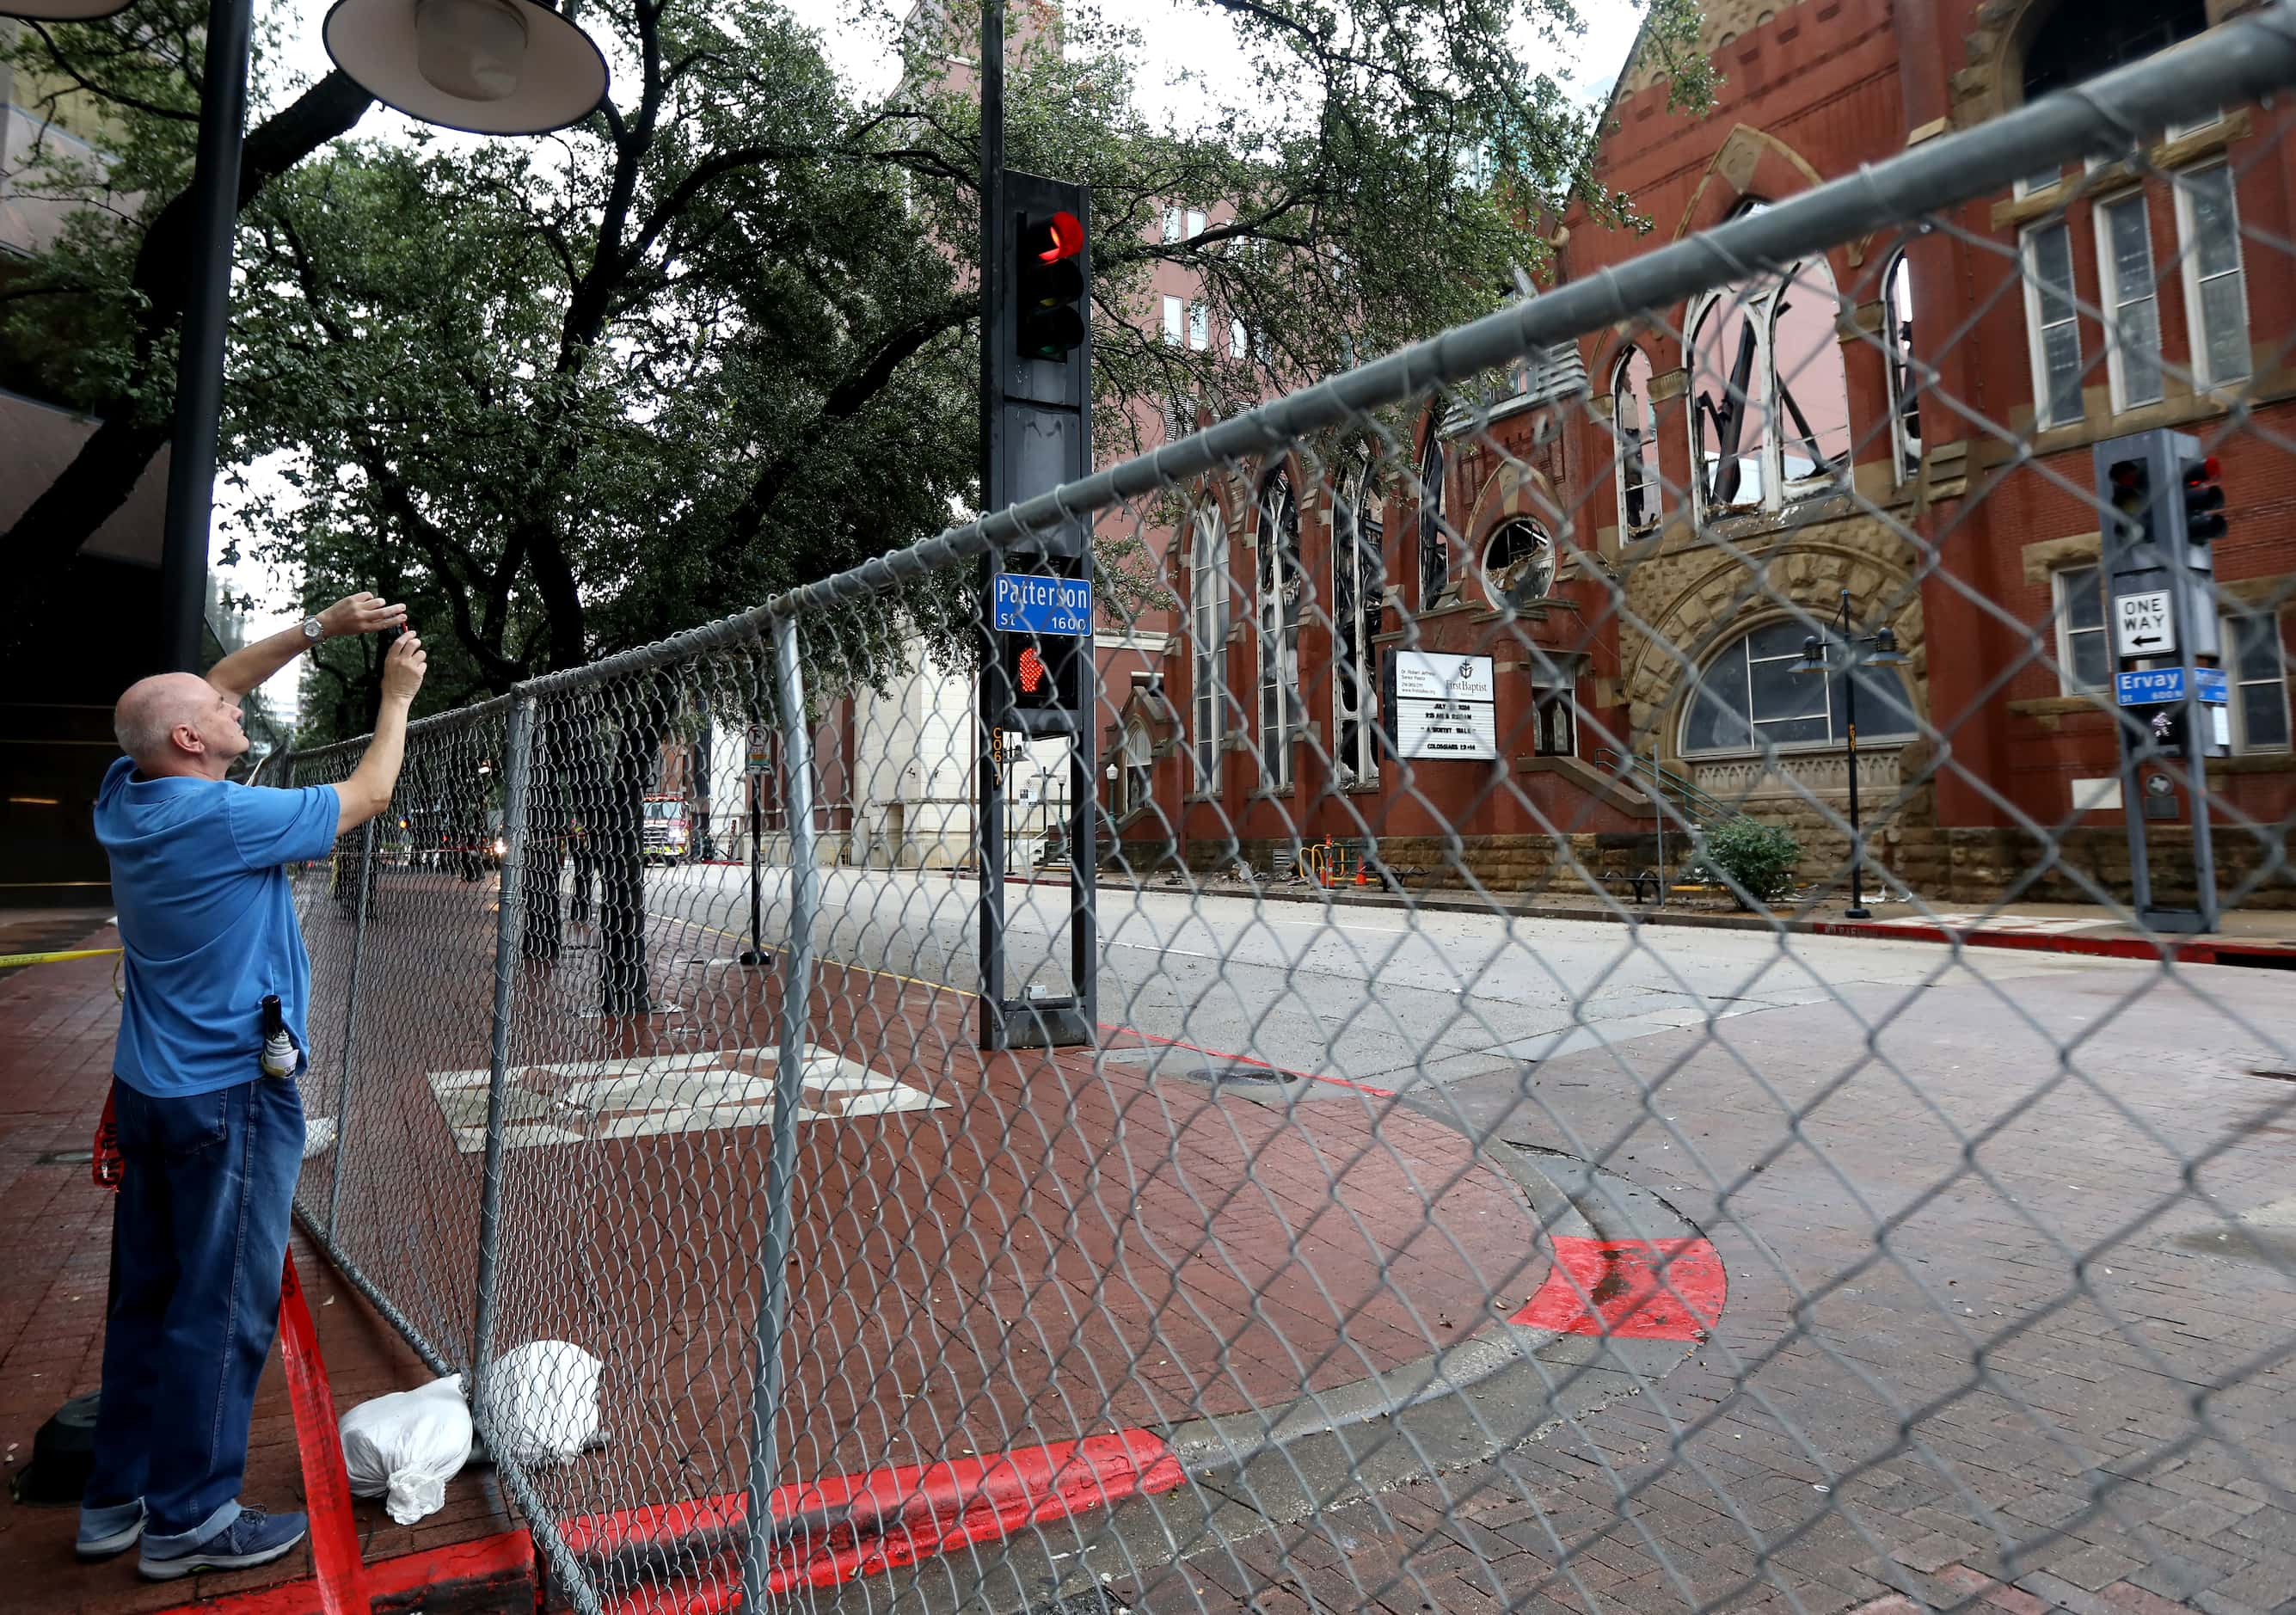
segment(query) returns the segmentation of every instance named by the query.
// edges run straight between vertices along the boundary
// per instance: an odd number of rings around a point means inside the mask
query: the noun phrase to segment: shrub
[[[1752,900],[1768,904],[1784,896],[1792,885],[1792,875],[1802,854],[1801,844],[1791,832],[1740,816],[1706,829],[1704,864],[1735,884],[1734,894],[1742,908],[1751,906]]]

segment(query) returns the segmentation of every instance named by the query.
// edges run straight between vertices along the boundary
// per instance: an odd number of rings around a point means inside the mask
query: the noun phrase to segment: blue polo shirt
[[[183,1097],[216,1091],[260,1078],[261,1000],[276,994],[299,1048],[306,1048],[309,970],[283,865],[327,857],[334,844],[340,802],[332,785],[279,790],[184,777],[145,778],[123,757],[108,770],[95,804],[94,828],[110,857],[115,906],[125,953],[125,998],[113,1070],[133,1088],[152,1097]]]

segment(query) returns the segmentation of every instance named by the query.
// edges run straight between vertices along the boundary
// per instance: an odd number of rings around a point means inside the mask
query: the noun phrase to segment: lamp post
[[[604,59],[593,41],[569,20],[529,0],[340,0],[325,20],[325,45],[339,68],[377,98],[413,117],[449,128],[488,134],[544,134],[580,120],[602,102],[609,81]],[[246,102],[252,0],[210,0],[193,191],[193,218],[161,554],[160,652],[167,668],[195,668],[200,653]],[[133,0],[0,0],[0,16],[45,21],[93,21],[127,10]]]
[[[1884,625],[1870,635],[1857,635],[1852,633],[1849,590],[1841,590],[1835,635],[1844,648],[1842,679],[1847,749],[1849,815],[1851,832],[1850,905],[1843,913],[1850,920],[1870,920],[1871,913],[1865,906],[1862,892],[1863,844],[1857,746],[1857,671],[1861,665],[1894,665],[1904,661],[1892,629]],[[1817,635],[1806,637],[1801,659],[1793,666],[1793,672],[1824,676],[1832,671],[1827,643]]]

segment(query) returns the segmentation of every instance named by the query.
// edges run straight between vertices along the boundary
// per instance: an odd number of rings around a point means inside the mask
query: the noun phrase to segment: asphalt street
[[[1316,906],[1179,891],[1103,889],[1100,896],[1100,1019],[1104,1024],[1305,1073],[1402,1090],[1430,1082],[1449,1083],[1745,1015],[1858,1000],[1891,1019],[1927,994],[1967,991],[1989,998],[2020,984],[2142,978],[2143,964],[2045,954],[1981,951],[1959,957],[1935,944],[1427,912]],[[979,983],[977,885],[962,875],[826,869],[816,945],[825,957],[972,992]],[[683,931],[748,933],[750,875],[743,868],[701,865],[654,872],[647,887],[654,946],[676,949]],[[1066,890],[1055,886],[1008,886],[1008,996],[1068,993]],[[760,878],[763,940],[771,947],[786,929],[787,873],[768,868]]]

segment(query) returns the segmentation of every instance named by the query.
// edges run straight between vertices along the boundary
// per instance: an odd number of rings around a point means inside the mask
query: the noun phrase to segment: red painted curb
[[[305,1485],[308,1532],[315,1573],[313,1583],[323,1615],[367,1615],[371,1607],[330,1383],[317,1344],[315,1328],[291,1250],[283,1264],[279,1338]]]
[[[1698,1237],[1656,1242],[1606,1241],[1585,1237],[1554,1236],[1554,1262],[1543,1285],[1510,1320],[1513,1324],[1554,1330],[1561,1333],[1685,1341],[1705,1340],[1718,1321],[1726,1300],[1726,1271],[1710,1242]]]
[[[1185,1479],[1181,1465],[1160,1439],[1143,1430],[995,1455],[790,1484],[775,1488],[769,1511],[778,1537],[766,1591],[781,1594],[802,1586],[828,1587],[960,1547],[996,1540],[1029,1525],[1104,1509],[1133,1496],[1169,1492]],[[744,1521],[747,1494],[734,1493],[695,1501],[572,1520],[563,1528],[567,1547],[578,1557],[675,1549],[681,1541],[737,1530]],[[674,1586],[636,1590],[608,1606],[613,1615],[712,1615],[738,1608],[742,1595],[740,1548],[724,1548],[707,1570]]]
[[[2296,970],[2296,947],[2218,940],[2183,942],[2123,937],[2092,937],[2075,934],[1978,930],[1964,930],[1937,925],[1830,921],[1805,922],[1808,932],[1830,937],[1905,940],[2105,957],[2127,958],[2193,964],[2232,964]]]

